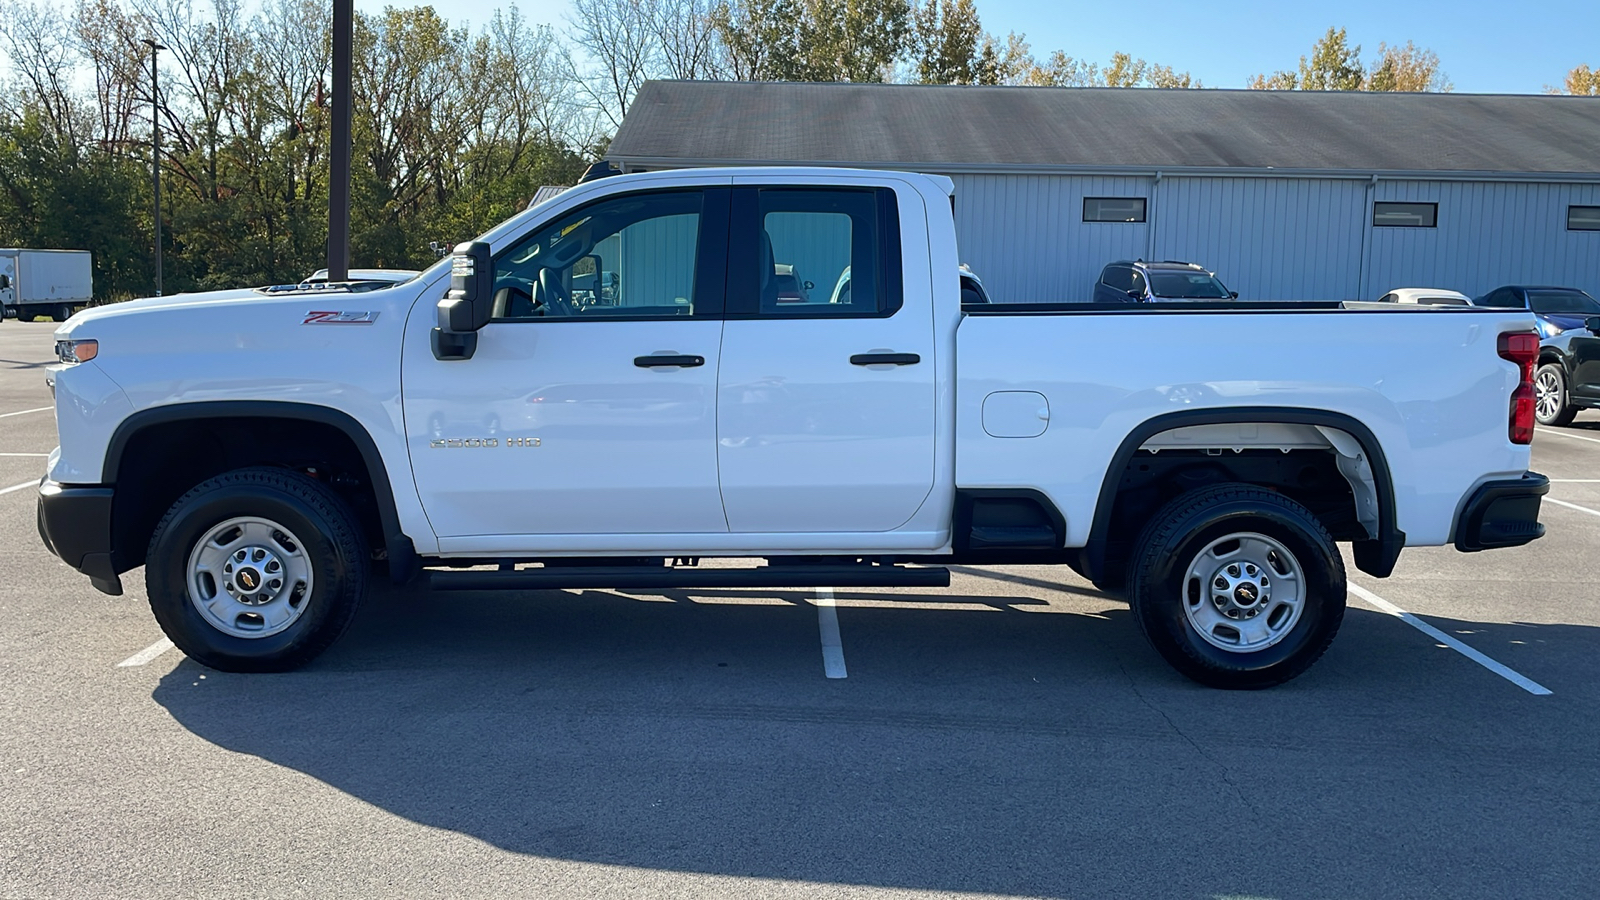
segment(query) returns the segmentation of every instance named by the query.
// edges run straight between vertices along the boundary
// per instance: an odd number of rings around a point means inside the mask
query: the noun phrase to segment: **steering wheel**
[[[539,262],[541,266],[538,279],[542,299],[554,314],[562,316],[572,316],[578,313],[575,303],[563,283],[561,273],[570,269],[593,245],[589,238],[590,231],[589,222],[564,236],[552,246],[547,246]]]
[[[545,306],[556,315],[566,317],[577,316],[578,311],[562,281],[558,270],[546,267],[539,271],[539,294]]]

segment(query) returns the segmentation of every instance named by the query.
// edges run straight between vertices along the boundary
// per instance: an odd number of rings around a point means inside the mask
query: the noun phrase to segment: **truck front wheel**
[[[250,468],[226,473],[203,482],[177,500],[156,528],[147,558],[146,579],[150,605],[165,634],[189,657],[212,668],[233,672],[285,671],[304,665],[331,645],[347,628],[364,593],[367,567],[356,519],[342,499],[312,478],[282,469]]]
[[[1283,683],[1303,673],[1326,651],[1341,625],[1346,603],[1346,577],[1335,541],[1307,508],[1279,494],[1245,484],[1222,484],[1185,493],[1164,507],[1143,530],[1129,570],[1129,601],[1144,634],[1156,651],[1182,674],[1205,685],[1229,689],[1259,689]]]

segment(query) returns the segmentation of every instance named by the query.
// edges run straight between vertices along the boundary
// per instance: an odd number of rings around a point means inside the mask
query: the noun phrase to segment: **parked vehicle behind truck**
[[[1342,623],[1347,585],[1340,541],[1368,576],[1387,577],[1404,547],[1453,544],[1463,552],[1524,544],[1543,534],[1536,515],[1548,480],[1528,472],[1537,337],[1527,311],[1333,304],[963,304],[949,178],[879,171],[755,168],[657,172],[595,179],[504,222],[410,282],[357,294],[332,287],[311,297],[245,290],[138,301],[89,311],[58,329],[57,411],[60,440],[39,495],[40,532],[50,549],[107,593],[121,593],[121,574],[142,564],[153,614],[181,650],[206,665],[237,671],[282,670],[309,662],[345,630],[373,572],[403,582],[424,571],[435,590],[948,585],[948,564],[1065,564],[1129,602],[1150,644],[1182,674],[1220,688],[1262,688],[1299,675],[1324,652]],[[826,302],[780,303],[779,265],[835,288]],[[577,272],[616,272],[614,296],[572,290]],[[1137,362],[1129,364],[1127,314],[1140,316]],[[703,558],[737,558],[744,564],[700,567]]]
[[[47,250],[0,248],[0,318],[18,318],[25,322],[40,316],[48,316],[54,321],[63,322],[76,310],[90,304],[93,298],[92,277],[92,255],[86,250]]]

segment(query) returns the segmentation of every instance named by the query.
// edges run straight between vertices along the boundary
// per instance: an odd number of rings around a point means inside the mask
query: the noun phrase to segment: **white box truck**
[[[0,320],[11,318],[29,321],[38,316],[48,316],[58,322],[64,321],[77,309],[88,305],[92,298],[92,256],[88,250],[0,249]]]

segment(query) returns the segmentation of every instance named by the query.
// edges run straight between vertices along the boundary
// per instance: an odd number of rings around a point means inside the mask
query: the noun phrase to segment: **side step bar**
[[[761,566],[756,568],[644,567],[570,567],[560,566],[509,571],[429,571],[429,584],[434,590],[543,590],[567,588],[662,589],[717,588],[884,587],[947,587],[951,582],[948,568],[858,564],[848,565]]]

